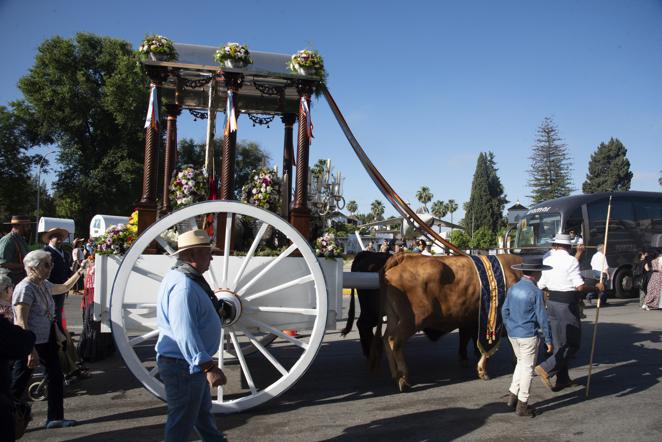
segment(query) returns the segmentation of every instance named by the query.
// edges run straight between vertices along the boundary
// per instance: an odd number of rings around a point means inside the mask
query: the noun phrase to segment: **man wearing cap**
[[[558,391],[574,384],[568,373],[568,360],[574,356],[579,349],[581,340],[581,324],[579,308],[579,302],[582,296],[582,292],[589,292],[594,289],[586,285],[580,274],[579,264],[576,258],[570,254],[572,243],[570,235],[558,233],[553,240],[552,249],[546,254],[542,263],[553,268],[543,271],[538,284],[539,288],[548,290],[547,312],[551,323],[554,353],[542,363],[535,367],[535,371],[546,386],[554,391]],[[599,290],[604,290],[604,284],[600,283],[596,286]],[[556,376],[556,384],[552,385],[550,378]]]
[[[61,228],[53,228],[41,234],[41,242],[45,244],[44,250],[50,253],[52,260],[52,267],[50,275],[47,280],[54,284],[62,284],[70,278],[71,274],[71,259],[70,255],[65,253],[61,248],[63,241],[69,236],[69,232],[65,229]],[[55,305],[55,322],[64,330],[62,322],[62,312],[66,294],[60,294],[56,295],[52,295]]]
[[[31,223],[30,219],[26,216],[20,215],[14,215],[7,224],[11,225],[11,231],[0,239],[0,268],[9,275],[14,285],[18,284],[26,275],[23,263],[23,259],[28,252],[28,246],[25,237],[27,237]]]
[[[544,266],[541,258],[526,256],[522,264],[510,266],[515,270],[522,271],[523,275],[521,279],[508,290],[506,298],[502,308],[502,318],[517,361],[509,391],[508,406],[516,411],[517,416],[535,417],[535,410],[528,405],[529,393],[534,370],[539,342],[538,331],[542,331],[549,354],[553,351],[551,327],[545,309],[543,294],[536,284],[540,280],[542,270],[551,270],[551,266]]]
[[[159,335],[156,345],[158,371],[165,386],[168,414],[165,430],[165,441],[187,441],[193,428],[203,441],[225,441],[224,435],[217,429],[211,410],[210,386],[215,387],[225,384],[226,378],[211,356],[218,351],[220,342],[221,322],[212,300],[216,296],[202,274],[208,270],[212,258],[210,239],[204,230],[193,230],[182,234],[178,238],[177,263],[165,276],[160,286],[157,303],[157,320]]]

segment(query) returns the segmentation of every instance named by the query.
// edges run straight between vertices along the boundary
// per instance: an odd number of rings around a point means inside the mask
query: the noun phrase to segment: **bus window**
[[[560,213],[540,213],[536,214],[528,215],[519,222],[515,240],[515,248],[520,248],[546,246],[550,246],[554,237],[560,230]]]
[[[578,235],[579,233],[582,237],[584,236],[583,227],[583,218],[582,214],[581,207],[577,207],[574,211],[565,217],[564,222],[565,228],[563,233],[567,233],[571,230],[574,230]]]
[[[615,253],[633,252],[637,250],[639,235],[637,232],[636,223],[632,204],[629,200],[619,199],[613,199],[610,216],[609,233],[610,252]],[[593,203],[587,205],[589,221],[589,226],[591,242],[592,247],[604,242],[608,205],[608,200],[604,200]]]

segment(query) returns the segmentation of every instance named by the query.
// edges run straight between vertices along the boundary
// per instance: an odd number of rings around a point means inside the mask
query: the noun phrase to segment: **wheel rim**
[[[223,242],[223,256],[216,256],[205,276],[213,288],[228,288],[241,299],[242,312],[235,324],[223,328],[217,361],[228,377],[228,384],[212,392],[214,413],[227,413],[240,411],[257,406],[283,393],[303,375],[314,359],[323,339],[327,313],[327,295],[323,274],[312,249],[302,235],[283,219],[270,212],[245,204],[229,201],[210,201],[183,208],[161,219],[142,234],[123,258],[114,280],[110,303],[111,326],[117,347],[130,370],[150,392],[165,401],[165,390],[154,364],[153,345],[158,334],[154,318],[157,292],[154,288],[176,260],[164,254],[144,255],[143,251],[155,241],[163,248],[168,248],[161,234],[184,222],[203,215],[215,214],[217,220],[226,219],[225,238],[229,238],[239,216],[254,219],[259,227],[243,257],[230,251],[230,241]],[[283,250],[274,259],[255,256],[263,246],[263,240],[269,226],[284,240]],[[302,334],[293,337],[283,332],[290,323]],[[275,339],[276,343],[267,350],[266,345]],[[296,250],[301,257],[291,257]],[[247,350],[247,346],[253,348],[253,353]]]

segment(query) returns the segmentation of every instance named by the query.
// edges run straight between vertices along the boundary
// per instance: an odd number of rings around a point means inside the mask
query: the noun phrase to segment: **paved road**
[[[591,396],[587,401],[584,396],[594,308],[588,310],[583,329],[583,347],[571,372],[581,385],[556,394],[547,390],[538,379],[534,379],[532,401],[543,414],[534,419],[520,418],[507,410],[504,403],[512,369],[509,346],[506,342],[491,362],[492,381],[475,380],[472,369],[461,366],[456,359],[457,334],[452,334],[433,344],[422,336],[415,336],[406,349],[414,390],[405,394],[397,393],[384,364],[379,374],[369,374],[360,350],[356,331],[343,339],[337,332],[329,333],[312,367],[292,389],[279,398],[249,412],[217,418],[230,441],[360,441],[529,440],[541,441],[580,440],[621,441],[625,440],[662,441],[662,387],[659,382],[662,375],[662,312],[644,312],[633,302],[616,301],[617,305],[601,310],[597,357],[591,384]],[[66,417],[79,420],[80,427],[48,431],[38,427],[45,419],[45,402],[34,403],[34,428],[22,439],[26,441],[161,441],[166,412],[163,403],[144,390],[117,357],[90,365],[93,377],[67,389],[65,403]],[[68,303],[69,318],[74,327],[78,315],[76,301],[71,299]]]

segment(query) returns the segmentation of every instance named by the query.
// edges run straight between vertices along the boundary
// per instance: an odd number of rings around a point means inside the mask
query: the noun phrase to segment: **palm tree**
[[[431,209],[432,214],[436,217],[441,219],[442,218],[447,215],[447,207],[443,200],[437,200],[432,204]]]
[[[358,211],[358,205],[356,201],[352,200],[348,202],[347,206],[347,210],[353,215]]]
[[[422,203],[424,208],[424,212],[429,213],[429,211],[427,208],[427,203],[428,203],[432,200],[433,196],[428,186],[422,186],[419,191],[417,191],[415,196],[418,200],[418,201]]]
[[[378,220],[382,219],[382,215],[384,214],[385,208],[383,204],[380,200],[374,200],[371,204],[371,213],[374,219],[374,220]]]
[[[455,201],[454,199],[449,199],[446,205],[447,212],[450,214],[451,218],[451,223],[453,223],[453,213],[458,209],[458,205]]]

